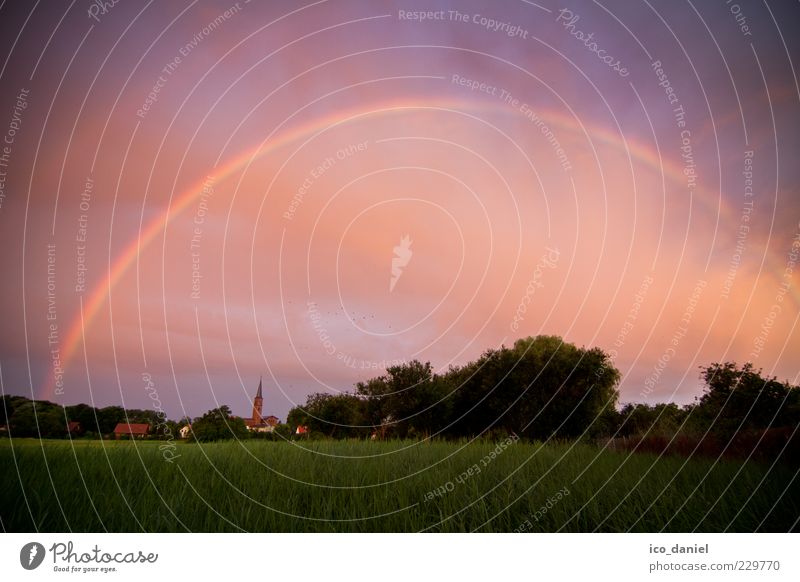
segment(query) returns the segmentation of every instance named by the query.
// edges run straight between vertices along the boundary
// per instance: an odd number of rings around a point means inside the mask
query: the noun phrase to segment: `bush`
[[[245,439],[249,437],[249,432],[243,419],[232,416],[229,406],[223,405],[222,407],[210,410],[201,417],[195,420],[192,425],[192,429],[189,434],[189,442],[210,442],[231,439]]]

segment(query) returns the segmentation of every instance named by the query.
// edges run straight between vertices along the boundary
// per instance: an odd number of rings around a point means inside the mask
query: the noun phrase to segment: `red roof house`
[[[150,427],[147,423],[118,423],[115,428],[114,431],[115,438],[119,438],[122,436],[127,436],[131,438],[143,438],[149,433]]]

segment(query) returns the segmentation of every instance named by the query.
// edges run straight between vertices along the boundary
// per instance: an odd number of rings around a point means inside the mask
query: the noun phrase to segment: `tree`
[[[466,436],[478,434],[491,429],[499,429],[532,439],[573,438],[607,422],[607,411],[614,408],[618,397],[617,385],[620,375],[606,354],[598,348],[588,349],[578,348],[556,336],[538,336],[517,340],[513,347],[487,351],[475,362],[452,372],[456,384],[454,414],[456,421],[455,433]]]
[[[37,421],[34,402],[30,401],[22,405],[17,406],[9,419],[9,432],[12,437],[36,437],[40,436]]]
[[[316,393],[308,396],[306,402],[303,406],[293,408],[287,416],[287,423],[295,429],[299,426],[306,426],[312,433],[317,433],[333,438],[344,438],[362,436],[366,435],[364,401],[355,394],[345,393],[338,394]]]
[[[92,433],[98,433],[96,416],[97,410],[93,407],[86,404],[78,404],[71,406],[66,406],[65,409],[66,414],[69,421],[79,422],[83,430]]]
[[[163,415],[160,415],[158,421],[153,426],[153,434],[160,439],[171,439],[178,438],[179,434],[180,426],[177,422],[170,420]]]
[[[27,397],[8,395],[3,395],[0,404],[0,424],[9,426],[11,417],[12,417],[16,408],[25,404],[31,402]]]
[[[231,415],[231,410],[226,404],[218,408],[210,410],[193,422],[189,437],[190,442],[209,442],[230,439],[246,439],[249,435],[246,425],[243,419]]]
[[[26,399],[25,403],[19,403],[15,408],[13,414],[9,419],[10,433],[12,437],[36,437],[47,438],[52,437],[57,438],[64,437],[67,432],[67,422],[63,408],[59,405],[48,401],[31,401]]]
[[[274,435],[276,441],[280,441],[291,440],[294,434],[292,427],[285,423],[281,423],[274,427],[273,433],[267,433]]]
[[[121,422],[125,422],[126,417],[126,413],[124,408],[117,406],[109,406],[97,410],[97,419],[96,423],[92,423],[91,427],[95,427],[98,432],[103,435],[112,433],[117,424]]]
[[[287,413],[287,424],[291,427],[293,432],[300,426],[308,426],[310,416],[303,406],[295,406]]]
[[[619,436],[644,435],[644,434],[670,437],[679,431],[687,416],[689,410],[680,408],[674,403],[661,403],[654,405],[640,403],[636,404],[628,403],[620,410]]]
[[[699,414],[714,432],[725,435],[744,429],[761,429],[775,427],[793,427],[800,421],[800,387],[778,382],[776,377],[764,377],[760,369],[756,371],[751,363],[746,363],[740,368],[733,362],[727,362],[723,364],[713,363],[707,367],[701,367],[701,377],[705,383],[705,390],[698,403],[697,409]]]
[[[402,438],[412,436],[429,435],[444,426],[449,416],[449,404],[446,399],[447,395],[446,384],[441,377],[434,375],[430,362],[423,363],[417,360],[388,368],[386,375],[374,378],[367,382],[357,384],[356,392],[367,400],[366,406],[368,422],[377,430]]]
[[[59,438],[64,438],[67,434],[67,421],[63,407],[54,404],[48,403],[42,406],[37,401],[37,414],[40,432],[42,437]]]

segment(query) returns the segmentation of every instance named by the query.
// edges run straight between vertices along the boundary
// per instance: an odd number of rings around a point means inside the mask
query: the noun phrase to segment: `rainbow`
[[[520,115],[516,111],[500,103],[476,103],[451,99],[426,99],[418,102],[403,100],[385,102],[373,109],[364,112],[363,105],[324,116],[285,130],[275,135],[290,118],[277,127],[261,144],[217,167],[210,173],[217,184],[259,158],[286,145],[356,119],[365,117],[395,115],[414,110],[438,110],[458,113],[471,110],[482,114],[488,110],[494,113]],[[87,297],[82,311],[68,329],[61,352],[62,366],[65,370],[80,348],[85,330],[90,327],[117,284],[139,257],[142,251],[177,217],[201,195],[207,181],[207,174],[184,191],[142,229],[139,235],[127,244],[110,267],[105,278],[98,283]],[[586,131],[592,140],[630,153],[631,157],[659,172],[678,184],[686,182],[681,167],[671,161],[662,159],[657,151],[631,138],[622,139],[619,134],[604,127],[581,125],[572,117],[560,112],[537,110],[537,115],[552,127],[579,134]],[[719,211],[728,216],[730,211],[721,198],[707,193],[698,197],[702,203],[715,213]],[[45,399],[53,396],[55,385],[51,374],[41,392]]]

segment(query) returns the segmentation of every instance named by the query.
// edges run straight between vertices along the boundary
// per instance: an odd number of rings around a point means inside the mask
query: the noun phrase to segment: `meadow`
[[[176,443],[172,462],[167,461],[157,440],[135,442],[4,439],[0,440],[0,515],[3,531],[144,532],[225,532],[248,531],[287,532],[556,532],[694,531],[717,532],[789,531],[796,528],[800,509],[800,485],[793,466],[608,451],[590,444],[499,442],[334,441],[272,442],[254,440],[205,444]]]

